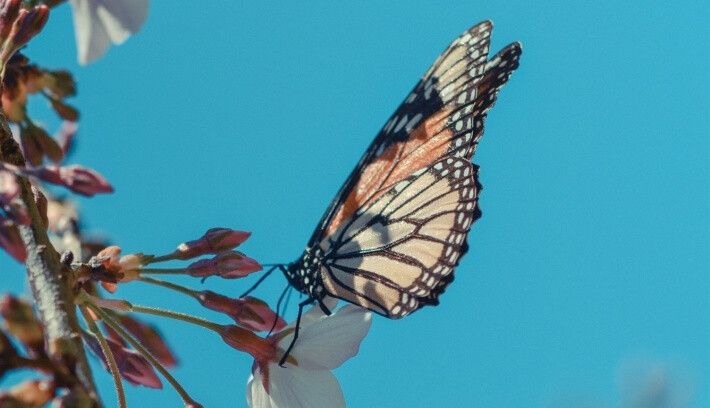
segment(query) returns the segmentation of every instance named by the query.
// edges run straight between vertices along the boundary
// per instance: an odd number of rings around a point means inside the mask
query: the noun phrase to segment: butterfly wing
[[[516,68],[522,51],[519,43],[510,44],[488,61],[488,54],[492,24],[488,20],[473,27],[454,40],[435,62],[379,133],[332,202],[315,231],[302,258],[286,274],[295,287],[315,299],[325,293],[362,306],[392,318],[403,317],[424,305],[438,303],[438,296],[453,279],[453,269],[467,249],[467,233],[471,224],[479,215],[476,200],[480,186],[477,180],[477,167],[469,163],[483,131],[486,114],[495,102],[498,92]],[[419,212],[405,214],[395,208],[399,202],[403,208],[415,208]],[[409,196],[437,198],[422,203]]]
[[[465,238],[472,223],[481,214],[477,207],[477,198],[480,187],[477,181],[477,168],[465,158],[443,158],[402,180],[367,206],[358,210],[320,245],[324,252],[321,273],[324,288],[332,295],[364,307],[391,318],[401,318],[427,304],[438,304],[438,296],[453,278],[453,270],[465,249]]]

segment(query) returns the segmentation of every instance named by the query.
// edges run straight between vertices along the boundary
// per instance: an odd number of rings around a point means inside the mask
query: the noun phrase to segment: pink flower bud
[[[233,249],[248,239],[252,233],[224,228],[214,228],[207,231],[202,237],[197,240],[187,242],[179,245],[176,251],[177,259],[186,260],[210,253],[215,254],[222,251]]]
[[[252,332],[243,328],[233,325],[227,325],[222,328],[220,335],[225,342],[232,347],[238,350],[246,352],[252,356],[258,361],[270,361],[276,352],[276,342],[271,338],[263,338],[258,336]]]
[[[20,341],[24,345],[30,349],[42,349],[44,344],[43,330],[41,324],[36,320],[33,310],[29,303],[9,295],[5,295],[0,300],[0,314],[4,319],[4,326],[5,330]]]
[[[24,262],[27,256],[26,249],[20,235],[16,224],[8,220],[4,220],[0,216],[0,246],[19,262]]]
[[[89,196],[99,193],[106,193],[113,192],[113,189],[106,179],[94,170],[78,165],[73,165],[60,167],[51,165],[46,166],[33,169],[26,169],[24,172],[49,183],[62,185],[74,192],[82,195]]]
[[[7,38],[18,15],[23,3],[21,0],[2,0],[0,3],[0,43],[4,42]]]
[[[25,9],[20,10],[9,33],[9,44],[6,45],[0,58],[4,61],[9,60],[13,53],[27,43],[33,37],[40,32],[48,20],[49,14],[48,6],[42,5],[36,6],[29,10]]]
[[[196,277],[205,277],[218,275],[219,277],[230,279],[243,277],[262,269],[261,265],[256,261],[237,251],[225,251],[217,254],[214,258],[197,261],[187,267],[189,275]]]
[[[142,385],[152,388],[162,388],[162,383],[150,364],[141,354],[136,351],[125,348],[111,338],[107,338],[108,345],[113,356],[121,376],[133,385]],[[92,336],[86,335],[82,336],[92,352],[99,357],[105,369],[109,372],[109,367],[105,356],[97,339]]]
[[[153,326],[142,322],[128,315],[121,315],[117,319],[120,325],[130,333],[164,366],[171,367],[176,365],[177,361],[174,355],[159,332]],[[110,337],[119,343],[125,345],[123,339],[112,329],[109,326],[105,326]]]
[[[199,301],[203,306],[215,311],[223,313],[229,316],[239,325],[248,329],[256,331],[268,331],[273,329],[278,331],[287,324],[284,320],[268,307],[266,303],[256,298],[248,297],[235,299],[224,296],[208,290],[199,292]]]

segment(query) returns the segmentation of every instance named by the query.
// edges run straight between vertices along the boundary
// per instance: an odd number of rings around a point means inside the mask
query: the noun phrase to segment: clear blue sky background
[[[354,5],[323,1],[303,2],[153,2],[145,29],[92,66],[77,67],[70,10],[65,5],[54,12],[45,33],[26,53],[44,66],[74,70],[81,94],[73,100],[83,114],[78,148],[72,160],[98,169],[115,185],[116,194],[80,201],[86,225],[108,236],[127,251],[166,252],[210,227],[222,226],[253,231],[253,238],[241,249],[264,263],[293,261],[299,255],[326,206],[375,134],[444,47],[463,30],[484,19],[494,20],[493,51],[519,39],[525,48],[521,64],[491,113],[475,160],[481,167],[483,218],[473,226],[469,250],[440,304],[397,322],[377,317],[359,355],[337,371],[349,406],[435,407],[622,407],[624,372],[646,375],[653,366],[665,370],[672,395],[692,394],[691,407],[710,407],[709,194],[709,68],[708,1],[486,2],[462,1],[432,2],[408,0]],[[182,362],[174,374],[207,407],[242,406],[251,360],[230,349],[215,336],[180,323],[150,318],[161,325]],[[195,312],[225,322],[220,315],[205,313],[191,300],[135,283],[118,292],[134,302]],[[170,389],[161,392],[128,386],[129,406],[178,406],[180,401]],[[27,292],[22,269],[1,254],[3,291]],[[204,287],[237,296],[250,282],[209,280]],[[286,281],[275,275],[258,294],[273,303]],[[97,371],[103,399],[110,405],[115,401],[109,375]],[[200,288],[196,280],[179,281]],[[38,113],[43,101],[31,106]]]

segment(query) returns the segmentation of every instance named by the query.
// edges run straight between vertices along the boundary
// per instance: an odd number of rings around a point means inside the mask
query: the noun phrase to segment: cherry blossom
[[[148,11],[148,0],[69,0],[72,6],[79,63],[84,65],[93,62],[105,54],[111,43],[118,45],[123,43],[132,33],[136,33],[146,20]]]

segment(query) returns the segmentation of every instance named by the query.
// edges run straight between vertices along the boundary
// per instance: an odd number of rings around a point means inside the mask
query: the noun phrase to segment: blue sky
[[[254,232],[242,250],[264,263],[293,261],[301,252],[326,206],[375,134],[444,47],[464,29],[487,18],[494,21],[492,52],[517,39],[523,43],[522,63],[491,112],[475,160],[481,167],[483,217],[471,228],[470,247],[440,305],[395,322],[377,316],[358,356],[336,371],[349,406],[621,407],[626,383],[644,376],[664,375],[673,399],[691,395],[690,407],[710,407],[710,226],[709,165],[710,104],[708,3],[704,1],[599,2],[451,2],[397,1],[366,4],[270,2],[226,6],[221,2],[153,2],[145,29],[92,66],[77,67],[69,7],[56,9],[43,35],[25,53],[43,66],[72,69],[79,83],[79,95],[73,101],[82,111],[78,148],[72,160],[97,169],[113,183],[117,193],[80,201],[86,225],[131,252],[165,252],[217,225]],[[232,351],[213,335],[180,323],[148,318],[161,326],[183,364],[174,372],[196,399],[208,407],[245,406],[244,391],[251,363],[248,356]],[[194,301],[135,283],[118,292],[128,300],[221,318],[198,309]],[[176,406],[180,400],[170,389],[159,392],[128,386],[129,406]],[[3,291],[27,292],[22,269],[2,254]],[[204,287],[235,296],[252,282],[209,280]],[[286,281],[275,275],[257,293],[273,303]],[[109,407],[115,399],[109,375],[96,371],[102,394]],[[177,280],[199,288],[197,280]],[[42,113],[43,102],[30,107]]]

